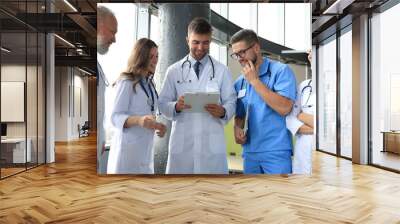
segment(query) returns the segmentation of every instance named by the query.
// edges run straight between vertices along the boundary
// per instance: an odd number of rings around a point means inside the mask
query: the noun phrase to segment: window
[[[268,40],[284,46],[298,50],[303,50],[305,51],[311,48],[311,36],[310,32],[311,28],[311,4],[305,3],[292,3],[288,4],[276,3],[260,3],[258,6],[258,35]]]
[[[341,35],[340,40],[340,122],[341,120],[340,129],[341,155],[350,158],[352,157],[352,93],[352,34],[351,30]]]
[[[154,15],[151,15],[150,23],[150,39],[154,41],[157,45],[160,45],[161,38],[160,33],[160,21],[158,17]]]
[[[0,35],[1,55],[0,60],[1,102],[0,109],[1,113],[2,139],[0,146],[0,179],[37,166],[45,162],[45,72],[44,68],[46,55],[45,48],[46,40],[44,34],[33,28],[28,27],[5,14],[0,11],[0,17],[5,20],[9,20],[11,23],[3,23],[1,28]],[[42,0],[33,2],[21,2],[18,4],[20,11],[20,16],[24,16],[24,13],[41,13]]]
[[[228,4],[226,3],[210,3],[210,9],[212,10],[218,14],[226,18],[227,18],[228,12]]]
[[[400,94],[400,66],[398,60],[398,53],[400,49],[398,42],[400,38],[400,34],[392,28],[397,27],[400,20],[400,4],[399,4],[379,14],[375,14],[371,19],[371,25],[372,35],[371,39],[372,43],[371,65],[372,69],[371,76],[371,119],[372,123],[371,127],[372,139],[372,163],[378,165],[398,170],[400,170],[400,158],[399,154],[392,153],[394,148],[396,152],[399,147],[399,134],[390,132],[400,130],[400,108],[398,97]],[[383,132],[389,132],[387,136],[389,141],[385,141]]]
[[[122,71],[126,68],[128,60],[136,39],[137,7],[135,4],[131,3],[110,4],[104,3],[103,5],[113,11],[118,22],[118,31],[116,35],[116,42],[111,45],[107,54],[103,55],[98,55],[98,61],[101,65],[104,72],[110,84],[110,86],[106,88],[105,97],[105,105],[113,105],[115,89],[111,86],[117,79]],[[110,120],[111,111],[113,107],[109,106],[105,108],[104,127],[106,131],[106,143],[109,144],[112,137],[112,126]]]
[[[228,16],[230,21],[239,26],[243,28],[250,29],[255,30],[253,31],[257,32],[257,11],[256,4],[242,3],[230,3],[228,8],[229,10]]]
[[[160,20],[158,16],[152,14],[150,20],[150,39],[154,41],[159,47],[160,50],[161,39]],[[160,67],[161,66],[157,65],[154,77],[154,81],[156,84],[156,88],[159,88],[161,85],[158,84],[162,82],[160,73],[159,72]]]
[[[210,49],[209,53],[210,55],[221,63],[225,65],[227,65],[227,46],[221,45],[217,43],[214,41],[212,41],[210,45]]]
[[[258,4],[258,35],[268,40],[281,45],[284,45],[284,32],[285,28],[284,19],[284,4],[278,3],[270,3],[264,4],[260,3],[262,4]]]
[[[294,49],[299,50],[303,50],[305,51],[311,48],[311,17],[310,19],[311,13],[311,4],[297,3],[291,3],[289,4],[285,4],[285,20],[284,24],[285,32],[285,37],[284,46]]]
[[[320,46],[318,50],[318,79],[319,83],[318,90],[318,100],[317,104],[319,112],[318,123],[318,137],[319,149],[328,152],[336,154],[336,40],[334,35],[330,41]]]

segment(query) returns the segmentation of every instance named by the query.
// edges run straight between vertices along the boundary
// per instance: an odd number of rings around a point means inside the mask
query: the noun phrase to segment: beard
[[[208,54],[208,50],[206,50],[200,53],[198,51],[197,53],[195,49],[191,49],[190,52],[191,56],[195,59],[197,60],[201,60],[203,58]],[[198,54],[195,54],[196,53]]]
[[[256,66],[257,59],[257,55],[253,60],[251,60],[254,66]]]
[[[256,66],[257,59],[257,55],[255,55],[253,59],[250,59],[250,61],[254,64],[252,65]],[[241,66],[244,67],[246,66],[247,62],[248,61],[244,62],[243,65],[241,62]]]
[[[97,39],[97,52],[102,55],[106,54],[108,52],[109,48],[110,45],[103,42],[105,41],[103,39],[100,35]]]

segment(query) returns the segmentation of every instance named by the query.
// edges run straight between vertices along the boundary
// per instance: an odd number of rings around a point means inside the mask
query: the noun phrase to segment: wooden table
[[[382,152],[390,152],[398,154],[400,154],[400,131],[384,131],[380,132],[383,133],[383,148]]]

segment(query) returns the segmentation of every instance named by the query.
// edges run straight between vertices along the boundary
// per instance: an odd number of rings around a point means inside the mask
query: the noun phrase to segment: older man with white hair
[[[103,125],[104,119],[104,106],[105,98],[104,94],[106,88],[109,84],[100,64],[97,61],[97,165],[99,173],[106,173],[106,162],[101,160],[103,154],[105,150],[105,133]],[[111,44],[115,42],[115,35],[117,31],[118,24],[114,14],[111,10],[104,6],[97,6],[97,52],[102,55],[106,54]]]

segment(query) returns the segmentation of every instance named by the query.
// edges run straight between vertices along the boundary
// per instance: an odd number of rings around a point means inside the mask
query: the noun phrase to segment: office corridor
[[[352,165],[351,162],[318,152],[314,156],[314,173],[312,177],[296,176],[285,177],[277,176],[246,176],[242,175],[220,176],[100,176],[96,175],[96,141],[94,136],[67,143],[56,143],[56,163],[42,166],[0,181],[0,223],[158,223],[308,223],[336,223],[340,222],[353,223],[400,223],[400,179],[398,174],[367,166]]]

